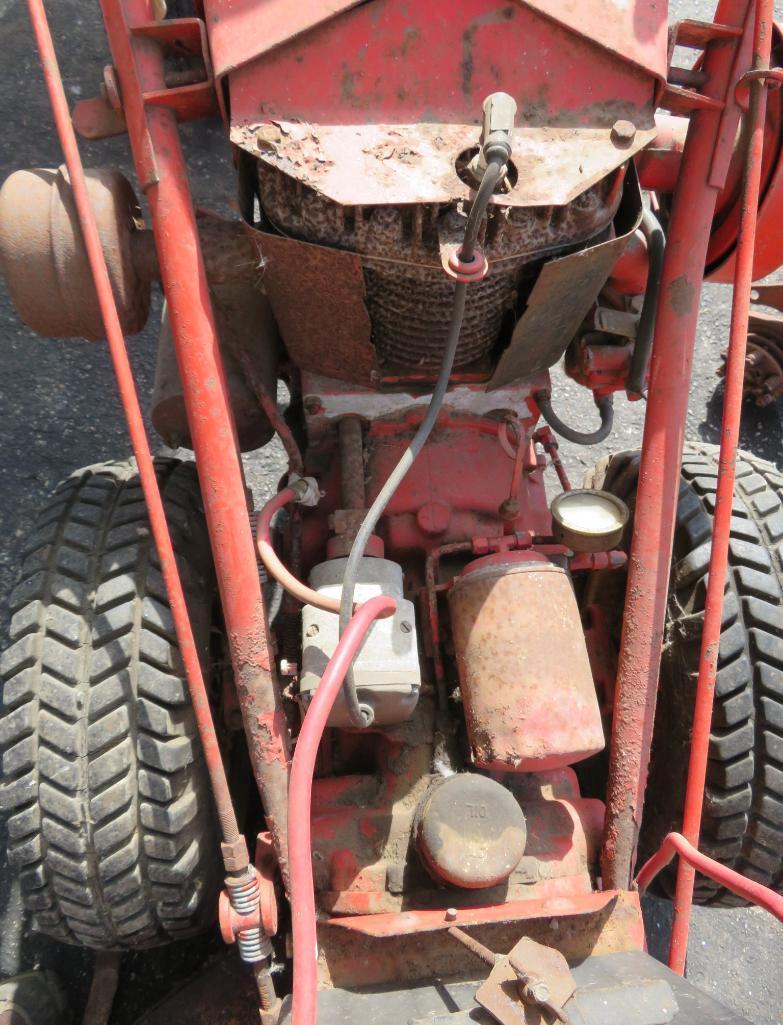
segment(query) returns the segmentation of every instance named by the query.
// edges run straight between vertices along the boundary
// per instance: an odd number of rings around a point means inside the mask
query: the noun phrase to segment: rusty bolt
[[[458,914],[457,909],[453,908],[448,908],[445,913],[445,917],[446,921],[452,921],[456,920]]]
[[[531,979],[525,986],[526,993],[531,1000],[538,1004],[544,1003],[549,1001],[551,995],[549,987],[544,980],[535,979]]]
[[[306,412],[311,415],[316,415],[321,412],[322,408],[320,401],[316,396],[309,396],[304,399],[304,408]]]
[[[119,82],[117,74],[113,66],[108,65],[103,68],[103,81],[101,87],[101,93],[114,111],[122,111],[122,106]]]
[[[257,130],[255,138],[258,151],[274,154],[277,152],[277,145],[283,140],[279,126],[273,123],[269,123],[262,126]]]
[[[616,145],[625,146],[630,145],[634,140],[636,132],[636,127],[631,121],[623,119],[618,119],[613,125],[611,131],[611,139]]]
[[[319,632],[319,628],[317,624],[311,624],[306,631],[306,637],[312,637],[316,636]]]
[[[221,842],[221,851],[224,864],[226,871],[231,874],[241,874],[247,870],[249,862],[249,857],[246,842],[244,837],[240,837],[230,843]]]
[[[507,522],[512,522],[519,516],[520,510],[520,504],[517,498],[513,497],[508,497],[500,505],[498,509],[498,513],[503,520]]]

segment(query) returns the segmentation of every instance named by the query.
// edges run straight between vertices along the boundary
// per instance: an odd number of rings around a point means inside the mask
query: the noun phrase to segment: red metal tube
[[[375,620],[393,614],[396,608],[396,601],[386,596],[377,596],[364,603],[354,614],[342,636],[326,668],[305,716],[295,749],[290,780],[288,846],[290,862],[290,896],[293,940],[293,964],[292,1025],[315,1025],[317,1014],[317,943],[315,902],[313,884],[311,838],[311,804],[313,776],[318,750],[328,717],[347,671]]]
[[[238,871],[247,865],[247,850],[238,828],[220,752],[207,692],[195,643],[152,458],[107,267],[86,185],[85,177],[45,11],[42,0],[28,0],[28,6],[55,123],[67,166],[82,233],[97,293],[117,383],[140,476],[151,527],[165,582],[188,687],[209,774],[224,841],[239,851],[244,847],[245,866],[237,864]]]
[[[339,614],[340,603],[338,598],[329,598],[312,589],[294,576],[285,566],[275,552],[271,539],[271,523],[275,513],[297,499],[297,493],[293,488],[289,487],[282,490],[266,503],[257,518],[256,531],[256,544],[259,557],[267,570],[289,594],[304,604],[308,604],[332,613]]]
[[[715,163],[715,153],[733,143],[739,114],[733,99],[733,68],[738,48],[732,39],[708,47],[703,63],[712,96],[726,102],[724,111],[698,110],[692,114],[681,171],[673,202],[657,316],[633,532],[613,716],[602,870],[604,888],[624,889],[630,884],[647,775],[667,600],[672,545],[695,335],[706,254],[716,200],[725,176],[725,167]],[[721,0],[715,20],[737,28],[741,36],[752,14],[747,0]]]
[[[157,24],[151,14],[149,0],[100,0],[121,92],[124,113],[139,180],[148,200],[189,425],[195,455],[239,699],[253,767],[284,878],[287,882],[287,799],[290,740],[279,688],[273,675],[268,640],[268,628],[249,521],[247,497],[206,276],[174,111],[163,106],[145,104],[144,95],[165,90],[163,51],[153,35]]]
[[[672,859],[675,855],[679,855],[680,865],[687,863],[692,872],[698,871],[744,899],[763,908],[775,916],[778,920],[783,921],[783,896],[763,885],[748,879],[735,871],[698,851],[683,835],[673,832],[666,836],[659,850],[647,861],[638,874],[637,886],[640,891],[647,889],[655,877]]]
[[[686,789],[683,824],[684,838],[694,846],[698,845],[703,806],[728,556],[737,452],[742,402],[750,302],[761,177],[767,90],[765,82],[756,76],[749,81],[748,147],[743,181],[740,224],[736,256],[733,299],[726,370],[717,488],[698,677],[696,691],[690,757]],[[695,876],[694,860],[681,858],[678,865],[669,964],[674,971],[684,974]],[[769,68],[774,13],[772,0],[760,0],[756,5],[752,71],[758,72]]]

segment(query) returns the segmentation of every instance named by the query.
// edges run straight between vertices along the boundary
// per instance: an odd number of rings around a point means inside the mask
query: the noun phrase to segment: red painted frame
[[[625,890],[630,884],[652,732],[684,427],[700,291],[715,201],[724,180],[739,115],[734,93],[753,49],[755,71],[768,67],[771,0],[721,0],[714,25],[695,34],[705,47],[706,95],[694,105],[672,212],[655,339],[629,575],[628,597],[616,688],[603,864],[603,886]],[[287,879],[286,830],[289,738],[269,650],[268,632],[247,512],[246,493],[177,127],[177,116],[187,116],[187,97],[166,95],[160,26],[151,15],[150,0],[101,0],[137,172],[151,211],[242,710],[254,767],[283,874]],[[709,578],[723,581],[739,416],[738,379],[741,384],[761,156],[758,131],[754,131],[748,153],[742,233],[737,257],[717,515]],[[122,399],[139,464],[183,649],[187,653],[189,626],[156,482],[119,324],[89,202],[85,200],[78,209],[105,318]],[[722,592],[716,585],[708,593],[691,769],[686,796],[686,831],[698,838]],[[77,196],[84,178],[41,0],[28,0],[57,126]],[[681,969],[691,897],[687,869],[681,868],[675,919],[674,966]],[[214,733],[208,708],[198,702],[200,669],[186,658],[186,669],[207,753]],[[763,125],[762,83],[750,89]],[[215,763],[216,797],[221,793],[220,769]]]

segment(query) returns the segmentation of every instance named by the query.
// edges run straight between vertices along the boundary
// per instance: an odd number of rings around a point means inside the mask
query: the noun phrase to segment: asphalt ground
[[[32,334],[18,321],[0,282],[0,634],[7,630],[7,599],[18,571],[18,550],[40,506],[57,482],[78,467],[128,456],[129,448],[106,345],[76,341],[44,340]],[[689,978],[757,1025],[779,1025],[783,1020],[783,930],[759,910],[695,910],[688,966]],[[53,128],[23,0],[0,0],[0,180],[19,167],[57,165],[63,161]],[[4,841],[0,830],[0,976],[5,977],[21,969],[40,966],[56,969],[66,982],[73,1007],[80,1008],[89,982],[91,955],[49,941],[29,932],[2,851]],[[108,53],[96,0],[49,0],[49,14],[69,100],[95,94]],[[689,438],[718,442],[722,389],[715,372],[727,337],[728,293],[724,287],[704,287],[687,429]],[[138,1013],[221,947],[214,939],[181,945],[151,954],[126,957],[112,1025],[128,1025]],[[233,175],[221,124],[186,127],[184,132],[194,198],[201,206],[224,211],[234,208]],[[619,398],[611,441],[590,450],[561,446],[569,472],[575,481],[603,452],[638,447],[645,408]],[[783,406],[762,411],[744,411],[741,445],[762,457],[783,463]],[[147,331],[131,340],[129,349],[144,405],[151,395],[160,298],[156,296]],[[558,411],[571,422],[593,423],[595,411],[588,394],[558,374],[554,399]],[[246,460],[250,483],[259,495],[272,488],[283,466],[281,448],[275,442]],[[118,167],[134,181],[124,138],[82,146],[85,165]],[[665,958],[671,915],[667,902],[648,900],[645,907],[650,950]],[[684,0],[672,4],[672,17],[711,17],[712,4]]]

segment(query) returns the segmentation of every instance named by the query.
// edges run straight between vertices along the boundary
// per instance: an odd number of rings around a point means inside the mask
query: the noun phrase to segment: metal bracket
[[[218,115],[219,111],[205,25],[199,18],[182,18],[142,24],[128,29],[132,41],[147,39],[158,43],[166,56],[173,58],[197,58],[204,65],[194,73],[182,72],[172,74],[172,84],[161,90],[141,92],[144,105],[164,107],[173,110],[178,121],[191,121]],[[81,137],[88,139],[100,139],[124,133],[127,129],[116,73],[112,66],[105,68],[101,96],[79,101],[75,106],[72,117],[75,129]]]

